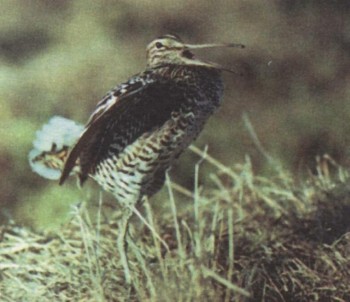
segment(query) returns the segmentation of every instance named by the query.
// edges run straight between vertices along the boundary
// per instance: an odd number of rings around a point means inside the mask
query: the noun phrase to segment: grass
[[[350,301],[350,261],[350,226],[348,218],[350,214],[350,188],[347,183],[350,176],[327,156],[319,159],[317,173],[301,183],[295,180],[282,168],[278,168],[272,177],[266,178],[254,174],[249,158],[243,164],[232,167],[226,167],[205,152],[192,147],[195,153],[200,154],[200,159],[195,168],[195,184],[193,193],[167,179],[168,198],[164,200],[169,209],[162,215],[153,210],[148,200],[138,209],[153,231],[136,217],[131,228],[132,241],[128,244],[128,254],[133,280],[132,286],[125,286],[122,268],[119,264],[116,241],[119,210],[108,208],[100,199],[97,215],[91,215],[84,202],[71,208],[71,220],[58,231],[47,233],[40,233],[12,224],[0,227],[0,301]],[[209,189],[201,187],[197,181],[203,164],[214,166],[217,171],[210,176],[214,186]],[[179,209],[176,200],[179,193],[188,199],[188,207]]]

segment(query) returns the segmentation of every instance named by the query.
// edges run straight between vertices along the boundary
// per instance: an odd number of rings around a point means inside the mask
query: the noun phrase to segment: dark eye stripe
[[[159,42],[155,42],[157,43],[155,44],[156,48],[160,49],[161,48],[163,47],[163,44]]]

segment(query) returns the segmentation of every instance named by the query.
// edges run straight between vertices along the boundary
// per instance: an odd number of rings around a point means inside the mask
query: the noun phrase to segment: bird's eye
[[[159,42],[158,41],[155,45],[157,49],[159,49],[163,47],[163,44]]]

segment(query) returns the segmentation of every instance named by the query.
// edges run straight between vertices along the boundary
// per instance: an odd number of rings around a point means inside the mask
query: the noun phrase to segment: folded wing
[[[128,82],[119,86],[100,101],[76,144],[73,148],[68,157],[60,179],[61,185],[69,175],[78,159],[80,164],[81,172],[80,181],[84,182],[88,175],[93,172],[98,163],[107,157],[111,151],[116,155],[143,134],[161,125],[170,118],[172,111],[180,107],[182,98],[180,90],[174,88],[171,81],[156,81],[149,78],[140,78]]]

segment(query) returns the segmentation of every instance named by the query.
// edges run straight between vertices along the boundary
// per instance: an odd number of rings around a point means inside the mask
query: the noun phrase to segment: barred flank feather
[[[54,116],[42,128],[36,132],[36,138],[33,143],[33,148],[29,154],[29,162],[32,170],[41,176],[48,179],[55,180],[59,179],[64,166],[64,164],[69,152],[80,136],[84,128],[83,125],[78,124],[71,120],[58,116]],[[74,174],[80,172],[77,165],[72,171]]]

